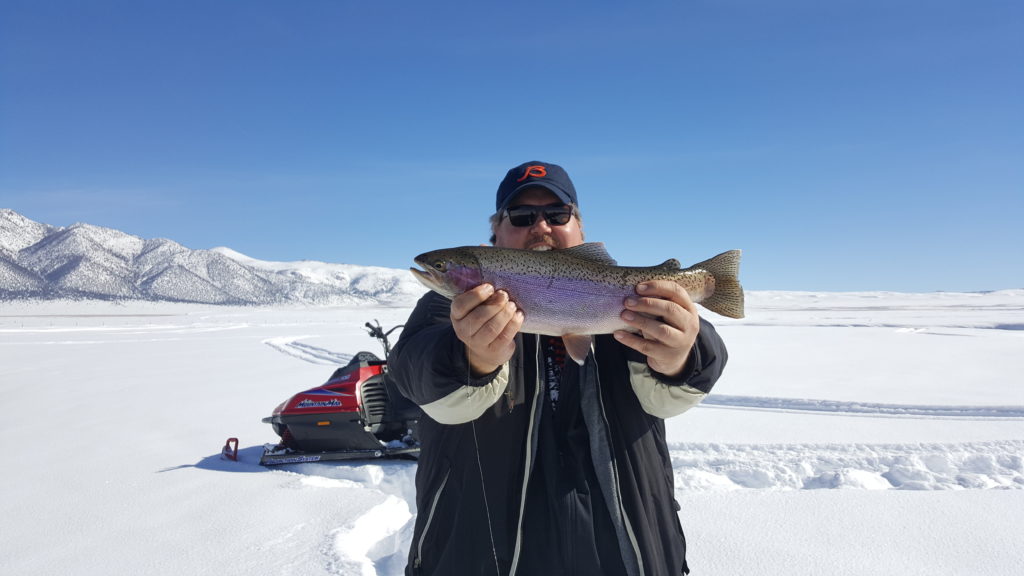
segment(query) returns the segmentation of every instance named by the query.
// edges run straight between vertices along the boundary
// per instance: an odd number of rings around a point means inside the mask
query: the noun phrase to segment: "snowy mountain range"
[[[10,209],[0,209],[0,300],[57,299],[146,300],[238,305],[301,304],[320,305],[375,304],[409,305],[426,290],[405,270],[306,261],[294,262],[270,262],[253,259],[227,248],[192,250],[168,239],[145,239],[116,230],[82,223],[59,227],[33,221]]]

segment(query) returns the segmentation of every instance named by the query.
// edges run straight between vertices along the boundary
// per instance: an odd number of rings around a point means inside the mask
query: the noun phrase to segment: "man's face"
[[[508,248],[531,249],[543,249],[547,247],[554,249],[569,248],[583,243],[582,229],[575,215],[564,225],[550,225],[544,217],[538,217],[532,226],[514,227],[504,215],[495,230],[495,246]],[[549,190],[538,187],[527,189],[521,192],[510,202],[509,207],[522,206],[535,206],[562,205],[560,200]]]

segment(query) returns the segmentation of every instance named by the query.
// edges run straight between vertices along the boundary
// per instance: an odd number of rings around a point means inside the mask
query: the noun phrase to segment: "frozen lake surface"
[[[395,576],[402,574],[414,516],[414,462],[400,461],[292,465],[270,470],[257,464],[262,445],[277,438],[261,419],[290,394],[320,383],[359,350],[382,352],[361,326],[374,318],[387,327],[405,322],[409,308],[236,308],[144,303],[53,302],[0,304],[0,385],[5,413],[0,429],[6,442],[0,533],[0,573],[56,575],[159,574],[329,574]],[[668,422],[670,447],[693,575],[784,574],[1023,574],[1024,559],[1019,543],[1024,521],[1024,290],[963,294],[749,292],[746,319],[732,321],[707,313],[729,346],[730,364],[706,403]],[[229,435],[241,439],[240,462],[222,461],[219,450]]]

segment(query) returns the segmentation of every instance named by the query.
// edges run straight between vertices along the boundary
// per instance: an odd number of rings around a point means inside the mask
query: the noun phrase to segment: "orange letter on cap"
[[[536,165],[532,165],[527,167],[522,177],[517,180],[517,182],[523,182],[526,178],[531,177],[541,178],[546,177],[546,169],[544,166]]]

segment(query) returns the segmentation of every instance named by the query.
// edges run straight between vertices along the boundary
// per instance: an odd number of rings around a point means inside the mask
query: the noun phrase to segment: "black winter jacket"
[[[416,478],[418,512],[406,575],[525,575],[520,569],[543,551],[523,546],[527,486],[537,460],[538,428],[545,401],[538,335],[518,334],[516,354],[495,373],[472,379],[464,348],[450,325],[450,301],[430,291],[419,301],[390,357],[389,369],[402,393],[424,409],[418,430],[422,446]],[[674,576],[687,573],[684,535],[677,515],[672,468],[666,444],[664,420],[697,404],[708,393],[727,362],[726,348],[711,324],[702,319],[700,332],[682,375],[674,380],[652,372],[642,355],[618,343],[611,335],[597,335],[593,349],[582,367],[568,361],[562,378],[577,378],[580,411],[589,439],[593,475],[600,487],[627,575]]]

